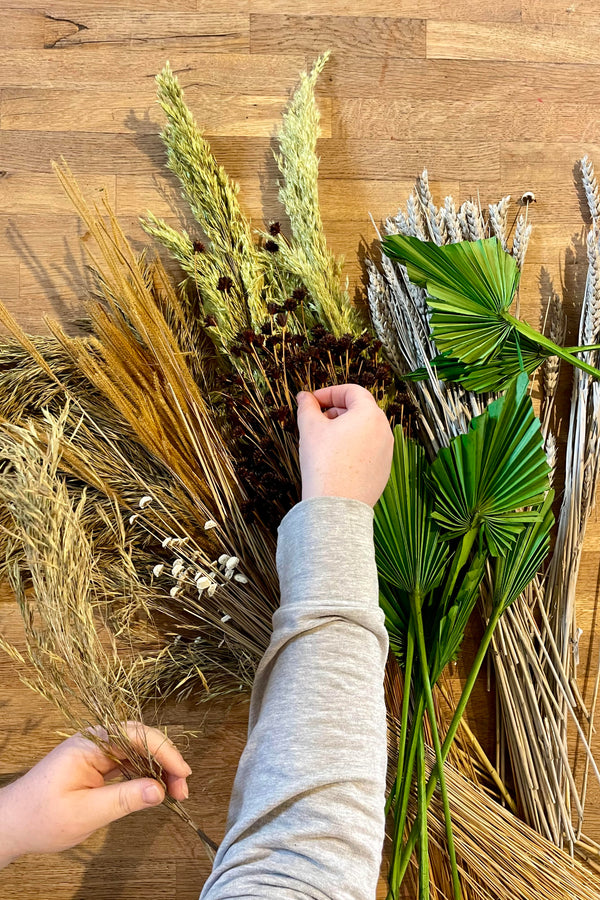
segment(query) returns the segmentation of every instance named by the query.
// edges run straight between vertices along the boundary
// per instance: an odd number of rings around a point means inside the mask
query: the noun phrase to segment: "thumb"
[[[91,830],[95,830],[134,812],[159,805],[164,800],[165,790],[157,781],[149,778],[141,778],[132,780],[126,780],[94,789],[88,793],[87,807],[90,818],[96,820],[90,823]]]
[[[297,396],[298,411],[297,413],[298,427],[301,434],[313,425],[323,420],[320,403],[312,393],[305,391],[301,391]]]

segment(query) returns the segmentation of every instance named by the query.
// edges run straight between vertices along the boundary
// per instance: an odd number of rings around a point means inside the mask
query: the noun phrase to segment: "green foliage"
[[[430,722],[443,801],[455,897],[460,894],[443,764],[500,615],[527,586],[540,567],[549,549],[549,533],[553,522],[548,464],[543,448],[540,424],[534,413],[528,390],[528,376],[523,372],[511,382],[506,393],[488,405],[483,414],[473,419],[468,433],[455,437],[430,465],[426,460],[424,449],[395,429],[395,445],[390,479],[375,511],[375,545],[380,584],[380,601],[385,614],[392,649],[405,672],[396,784],[389,801],[394,813],[393,857],[390,872],[390,897],[396,898],[411,849],[419,842],[420,896],[428,896],[426,806],[434,789],[425,788],[421,757],[425,708]],[[487,570],[492,569],[493,612],[444,745],[440,743],[431,688],[458,654]],[[419,811],[407,845],[402,849],[411,783],[416,770]],[[412,720],[409,724],[409,695],[413,695]]]
[[[262,291],[263,277],[259,251],[254,242],[249,222],[242,211],[237,198],[239,186],[229,178],[223,167],[219,165],[185,101],[183,91],[168,63],[156,79],[158,100],[167,120],[161,136],[167,150],[167,165],[180,181],[183,196],[210,245],[195,253],[193,241],[185,231],[180,234],[166,223],[150,214],[141,222],[146,231],[167,246],[200,290],[207,312],[216,317],[226,343],[241,329],[262,322],[267,313]],[[228,290],[219,289],[220,278],[227,278]]]
[[[554,492],[550,490],[538,508],[536,520],[526,525],[510,548],[505,556],[499,556],[495,561],[493,577],[493,585],[492,608],[501,614],[521,595],[535,576],[548,553],[550,544],[550,533],[555,521],[552,506],[554,499]]]
[[[537,513],[523,511],[523,507],[539,503],[549,487],[549,468],[544,450],[539,421],[535,416],[527,390],[528,380],[524,373],[512,382],[506,394],[490,404],[482,415],[474,418],[467,434],[456,437],[448,447],[441,450],[431,468],[431,477],[436,498],[434,517],[444,529],[447,538],[460,537],[480,527],[492,556],[504,555],[526,523],[537,520]]]
[[[556,355],[596,377],[600,377],[600,371],[574,355],[587,348],[562,348],[508,312],[519,284],[519,270],[513,256],[504,250],[496,237],[441,246],[406,235],[391,235],[384,238],[382,245],[385,254],[405,265],[410,281],[427,290],[427,302],[432,311],[430,325],[433,338],[445,361],[438,364],[438,375],[442,378],[455,378],[471,390],[480,392],[504,389],[517,370],[531,372],[548,356]],[[420,370],[414,376],[423,377]]]
[[[433,508],[433,499],[427,491],[425,480],[426,470],[425,451],[415,441],[405,438],[401,426],[396,426],[393,462],[390,477],[384,492],[377,505],[374,523],[377,566],[381,577],[407,594],[424,597],[440,583],[447,561],[448,547],[440,541],[440,533],[432,516]]]
[[[498,392],[504,390],[508,382],[524,371],[530,376],[550,354],[540,349],[534,342],[523,336],[510,335],[494,357],[483,363],[466,364],[452,356],[440,354],[431,361],[431,367],[435,368],[438,376],[443,380],[461,384],[467,391],[484,392]],[[404,376],[406,380],[424,380],[430,377],[426,367],[421,367],[408,375]]]
[[[318,58],[309,74],[305,72],[301,75],[299,87],[285,112],[278,138],[279,152],[274,155],[283,179],[280,184],[279,197],[289,218],[293,241],[279,241],[278,264],[301,279],[309,292],[323,322],[337,336],[347,333],[359,334],[365,325],[341,283],[343,259],[335,257],[328,248],[321,218],[318,189],[318,175],[319,159],[316,153],[320,116],[315,97],[315,83],[329,57],[328,51]]]

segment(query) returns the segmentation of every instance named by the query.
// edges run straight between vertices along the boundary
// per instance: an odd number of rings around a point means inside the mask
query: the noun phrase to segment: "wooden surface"
[[[362,294],[362,248],[375,238],[367,213],[377,218],[394,211],[405,198],[419,169],[428,167],[435,199],[479,197],[483,205],[509,192],[516,200],[528,189],[538,197],[529,214],[535,226],[522,284],[522,310],[535,323],[550,279],[564,295],[569,315],[569,343],[575,343],[576,318],[585,275],[584,204],[574,181],[574,163],[587,151],[600,167],[600,4],[593,0],[333,0],[328,4],[311,0],[111,0],[50,0],[42,7],[15,0],[0,0],[0,297],[29,329],[40,330],[45,313],[70,321],[85,290],[79,225],[51,174],[50,160],[64,155],[90,196],[108,193],[130,237],[144,241],[136,217],[149,208],[176,221],[182,210],[174,183],[165,176],[153,77],[169,58],[220,161],[241,184],[241,197],[257,225],[281,215],[277,203],[271,140],[299,71],[326,47],[334,52],[317,89],[322,113],[321,190],[323,216],[332,249],[345,254],[352,290]],[[146,896],[183,900],[196,898],[209,868],[200,847],[178,822],[161,810],[131,817],[92,838],[84,847],[54,857],[26,859],[0,874],[0,897],[72,900],[127,900]],[[189,809],[213,837],[221,837],[235,767],[244,744],[247,703],[228,710],[224,703],[208,711],[190,704],[167,707],[160,716],[178,732],[197,731],[187,754],[193,768]],[[61,719],[16,681],[6,659],[0,659],[0,778],[26,769],[56,741]],[[598,651],[596,627],[600,561],[600,533],[593,519],[585,546],[578,595],[583,651],[580,677],[585,696],[590,696]],[[0,599],[0,627],[17,636],[19,625],[9,596]],[[587,832],[600,840],[599,792],[591,796]],[[488,703],[482,694],[468,717],[479,730]],[[563,411],[569,392],[569,373],[562,373]]]

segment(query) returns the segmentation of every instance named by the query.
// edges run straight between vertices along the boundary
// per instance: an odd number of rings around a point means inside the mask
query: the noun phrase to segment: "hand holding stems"
[[[151,777],[107,783],[121,774],[117,764],[96,744],[82,734],[76,734],[60,744],[23,776],[0,791],[0,868],[28,853],[44,853],[61,851],[79,844],[98,829],[133,812],[158,805],[165,799],[165,788]],[[162,732],[135,722],[128,722],[126,727],[129,738],[145,753],[151,754],[161,767],[168,792],[176,801],[188,798],[187,778],[191,773],[191,769],[174,745]],[[102,736],[102,729],[93,729],[97,736]]]
[[[359,500],[373,507],[384,490],[390,473],[394,443],[393,435],[385,414],[367,390],[355,384],[345,384],[322,388],[313,393],[301,392],[298,396],[298,424],[300,436],[299,452],[302,477],[302,500],[320,496],[336,496]]]

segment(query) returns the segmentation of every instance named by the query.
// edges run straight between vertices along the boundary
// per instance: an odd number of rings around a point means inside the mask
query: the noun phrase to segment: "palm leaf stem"
[[[457,579],[460,572],[466,564],[476,539],[479,532],[479,522],[475,522],[469,531],[464,534],[456,551],[453,556],[451,567],[447,577],[441,602],[443,607],[451,595],[456,585]]]
[[[462,896],[458,873],[447,787],[443,767],[444,760],[438,731],[428,665],[422,614],[422,608],[418,600],[414,603],[413,616],[415,620],[419,661],[427,711],[429,717],[439,777],[440,789],[444,812],[449,857],[450,861],[454,895],[455,900],[461,900]],[[426,799],[426,805],[430,802]]]
[[[550,353],[550,355],[557,356],[572,365],[599,379],[600,377],[600,370],[591,365],[583,360],[577,358],[573,353],[591,349],[594,345],[574,349],[561,347],[539,332],[526,323],[514,317],[508,313],[504,313],[504,317],[510,324],[514,326],[517,332],[535,342],[541,347]]]
[[[405,659],[403,693],[401,713],[401,723],[398,744],[398,754],[397,773],[402,776],[404,769],[404,761],[408,723],[412,669],[414,654],[414,634],[411,622],[408,629]],[[385,813],[387,817],[393,799],[396,793],[396,784],[398,784],[398,774],[386,802]]]
[[[456,708],[441,749],[442,766],[447,757],[480,670],[484,660],[495,629],[504,609],[503,605],[499,604],[493,609],[468,677],[466,681],[459,701]],[[401,883],[411,858],[412,853],[419,838],[418,823],[415,823],[411,831],[398,863],[397,876]],[[436,762],[427,784],[426,804],[429,805],[438,781],[439,764]]]
[[[419,900],[430,900],[429,882],[430,878],[429,871],[427,812],[425,777],[424,740],[422,728],[418,732],[417,772],[417,821],[419,832]]]
[[[398,773],[396,781],[394,803],[394,831],[390,869],[388,878],[390,886],[388,897],[397,898],[399,889],[404,873],[399,870],[399,863],[403,856],[401,849],[408,810],[408,806],[418,744],[418,737],[422,732],[422,723],[425,707],[424,692],[420,691],[415,706],[410,732],[405,742],[408,746],[408,753],[405,757],[404,771]]]

